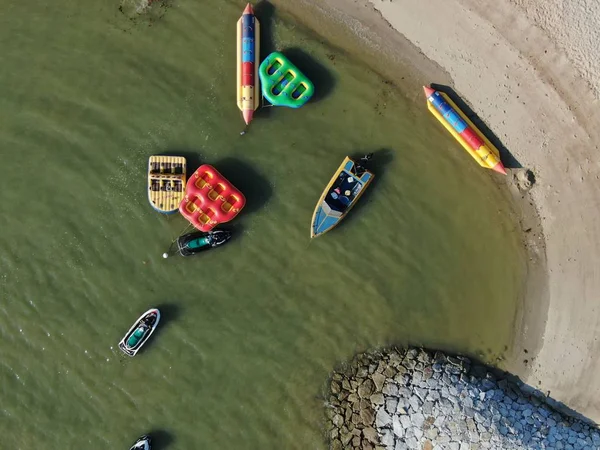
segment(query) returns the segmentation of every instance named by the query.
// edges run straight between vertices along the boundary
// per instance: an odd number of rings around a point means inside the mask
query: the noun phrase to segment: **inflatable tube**
[[[180,213],[196,228],[205,232],[212,230],[217,224],[228,222],[234,218],[241,210],[245,206],[246,200],[243,194],[226,179],[213,167],[209,165],[201,165],[190,178],[186,186],[185,195],[179,207]]]
[[[276,106],[283,106],[291,108],[298,108],[304,105],[311,98],[314,93],[314,87],[311,81],[304,75],[282,54],[278,52],[274,52],[269,55],[261,64],[259,68],[259,76],[261,81],[263,96],[272,104]]]

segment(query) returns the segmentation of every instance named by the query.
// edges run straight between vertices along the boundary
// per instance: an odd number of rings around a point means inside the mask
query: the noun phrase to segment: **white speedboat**
[[[151,450],[151,440],[150,436],[146,435],[144,435],[138,439],[130,449],[131,450]]]
[[[141,316],[138,319],[119,343],[119,347],[126,355],[133,357],[147,341],[158,325],[160,318],[160,314],[159,310],[154,308],[147,311]]]

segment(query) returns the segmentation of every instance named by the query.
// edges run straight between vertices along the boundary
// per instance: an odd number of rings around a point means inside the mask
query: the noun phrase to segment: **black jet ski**
[[[179,237],[176,242],[177,246],[176,252],[183,256],[191,256],[199,253],[225,244],[232,237],[232,232],[224,230],[213,230],[215,231],[203,232],[194,232]],[[167,258],[170,253],[164,253],[162,257]]]
[[[119,343],[119,347],[126,355],[133,357],[145,343],[157,327],[160,319],[160,313],[158,309],[150,309],[141,316],[138,319]]]
[[[151,440],[150,436],[146,435],[144,435],[138,439],[130,449],[131,450],[151,450]]]

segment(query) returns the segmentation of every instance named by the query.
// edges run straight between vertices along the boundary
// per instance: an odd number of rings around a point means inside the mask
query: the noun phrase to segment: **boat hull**
[[[153,308],[141,315],[125,335],[119,343],[119,348],[127,355],[131,357],[135,356],[138,352],[148,340],[155,330],[160,320],[160,313],[158,309]],[[128,344],[132,334],[142,327],[147,327],[147,331],[145,331],[142,337],[132,346]]]
[[[337,226],[357,202],[373,179],[375,175],[366,169],[362,174],[358,175],[354,172],[357,164],[352,158],[346,157],[332,178],[323,192],[314,210],[311,225],[311,239],[325,233]]]

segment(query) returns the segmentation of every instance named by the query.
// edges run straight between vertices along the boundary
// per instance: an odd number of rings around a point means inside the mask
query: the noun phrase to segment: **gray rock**
[[[422,406],[422,410],[423,414],[427,415],[431,415],[433,412],[433,403],[429,401],[424,401],[423,405]]]
[[[401,397],[409,399],[412,395],[412,391],[408,388],[403,386],[398,388],[398,396]]]
[[[402,424],[399,416],[393,416],[392,419],[392,428],[393,432],[397,437],[402,438],[404,435],[404,428],[405,428]],[[409,422],[410,424],[410,419]]]
[[[350,393],[347,398],[347,401],[351,403],[358,403],[360,399],[359,399],[358,395],[354,393]]]
[[[406,438],[406,443],[409,449],[417,449],[418,443],[417,439],[415,437],[411,437],[407,439]]]
[[[437,428],[433,427],[431,427],[425,431],[425,436],[428,440],[433,441],[437,440],[438,432]]]
[[[343,425],[344,421],[343,415],[337,414],[333,417],[332,421],[335,426],[339,428],[340,427]]]
[[[396,446],[395,444],[394,450],[409,450],[409,448],[405,442],[403,441],[398,440],[397,442],[396,440]]]
[[[412,424],[416,427],[422,427],[425,420],[425,418],[422,413],[418,412],[414,414],[411,417]]]
[[[464,413],[467,417],[472,418],[474,418],[476,411],[472,408],[467,408],[469,407],[465,408],[464,409]]]
[[[365,408],[360,411],[360,416],[364,425],[369,426],[373,424],[374,420],[374,412],[372,408],[368,407],[369,408]]]
[[[330,432],[330,440],[334,440],[334,439],[338,438],[339,434],[339,429],[337,428],[333,428]]]
[[[438,390],[430,389],[428,392],[426,399],[426,400],[434,402],[437,402],[439,399],[440,401],[440,395]]]
[[[444,372],[450,375],[459,375],[462,373],[462,369],[460,367],[452,365],[446,365],[444,369]]]
[[[403,365],[406,369],[411,370],[415,369],[416,363],[414,360],[406,359],[403,361]]]
[[[461,361],[457,358],[452,356],[448,356],[447,359],[448,362],[453,365],[460,367],[462,367],[461,365]]]
[[[449,375],[448,374],[444,372],[442,375],[442,382],[447,385],[451,385],[452,383],[452,382]]]
[[[473,400],[472,398],[467,396],[462,401],[462,403],[463,407],[468,408],[473,408],[474,406]]]
[[[402,426],[405,430],[412,426],[412,424],[410,416],[406,415],[402,415],[401,417],[400,415],[400,421],[402,425]]]
[[[413,373],[413,384],[414,384],[418,385],[423,379],[423,375],[420,371],[419,373],[417,367],[415,367],[415,371]]]
[[[439,378],[439,374],[434,373],[432,376],[432,378],[428,379],[426,383],[428,388],[430,389],[432,388],[436,388],[438,385]],[[438,375],[437,377],[435,376]]]
[[[357,370],[357,374],[355,375],[359,378],[365,378],[368,374],[368,369],[365,367],[359,367]]]
[[[383,394],[389,396],[397,396],[399,392],[399,388],[398,388],[397,384],[388,381],[384,386],[382,390]]]
[[[423,370],[423,381],[426,381],[432,378],[433,372],[433,368],[432,370],[431,366],[426,366]]]
[[[372,404],[377,406],[382,405],[384,404],[385,400],[383,394],[379,393],[374,393],[376,394],[371,395],[370,400]]]
[[[470,430],[469,435],[470,442],[475,443],[479,442],[480,441],[480,437],[477,431],[471,431]]]
[[[397,351],[391,351],[389,355],[388,362],[392,367],[396,368],[401,364],[402,360],[402,358]]]
[[[373,444],[377,444],[379,443],[378,438],[378,434],[376,430],[370,427],[363,429],[363,435],[365,439]]]
[[[354,437],[353,434],[348,432],[349,433],[343,433],[341,436],[341,441],[343,445],[344,449],[352,439]]]
[[[380,440],[381,440],[381,444],[382,444],[387,447],[388,446],[393,446],[395,441],[394,435],[392,431],[392,430],[387,429],[382,432]]]
[[[410,405],[408,399],[400,398],[398,398],[397,410],[396,411],[400,414],[406,414],[408,409],[410,408]]]
[[[412,407],[415,412],[420,410],[421,405],[422,403],[420,399],[415,395],[414,395],[410,397],[409,402],[410,406]]]
[[[418,441],[419,440],[422,438],[423,434],[423,432],[421,428],[419,428],[415,427],[414,429],[413,427],[413,433],[415,437]]]
[[[474,417],[474,418],[476,422],[481,424],[485,422],[486,421],[485,417],[478,412],[475,412]]]
[[[414,392],[421,402],[425,401],[426,398],[428,394],[428,392],[427,390],[422,388],[416,387],[415,389],[414,387]]]
[[[434,424],[433,424],[436,428],[441,429],[444,424],[446,420],[446,417],[442,415],[440,415],[435,418]]]
[[[389,414],[393,414],[397,411],[398,401],[396,398],[391,397],[386,399],[385,406],[386,410]]]
[[[376,427],[381,428],[385,427],[391,424],[392,420],[390,416],[385,410],[384,408],[380,408],[377,412],[376,414],[375,421]]]
[[[440,434],[436,440],[438,444],[448,444],[451,440],[449,436],[444,434]]]
[[[371,396],[371,395],[374,391],[374,386],[375,388],[373,381],[369,379],[367,379],[359,386],[358,391],[358,393],[359,397],[364,398]]]
[[[374,384],[376,392],[380,392],[386,380],[386,377],[381,373],[377,372],[372,374],[371,378]]]
[[[453,411],[452,403],[448,400],[446,399],[442,399],[438,404],[439,408],[443,415],[450,416],[452,413],[452,409]]]

